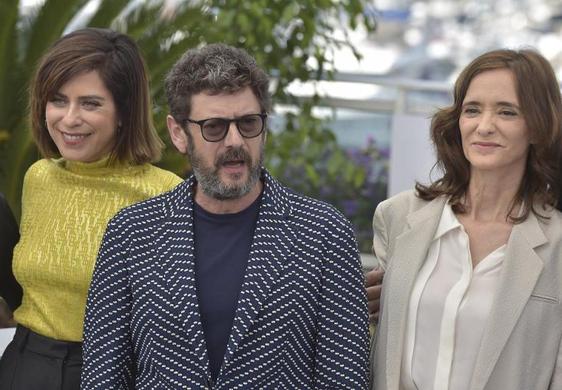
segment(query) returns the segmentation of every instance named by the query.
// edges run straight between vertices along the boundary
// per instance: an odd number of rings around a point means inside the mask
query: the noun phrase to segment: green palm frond
[[[109,27],[113,22],[123,11],[124,7],[126,7],[131,0],[103,0],[100,5],[96,12],[87,24],[91,27],[96,27],[105,28]]]
[[[0,98],[0,128],[8,129],[13,126],[16,120],[17,112],[16,102],[8,95],[8,91],[14,91],[15,84],[14,73],[16,69],[17,51],[17,42],[16,26],[18,19],[18,1],[14,0],[8,0],[0,2],[0,15],[2,15],[2,23],[0,23],[0,91],[2,98]]]
[[[155,103],[154,118],[159,131],[169,145],[165,127],[166,112],[163,85],[164,76],[173,64],[188,49],[205,43],[222,42],[247,49],[262,67],[276,76],[274,96],[277,102],[291,102],[287,87],[294,79],[307,80],[331,69],[331,50],[338,45],[350,45],[348,41],[335,41],[332,33],[336,27],[341,28],[341,14],[346,13],[348,17],[344,28],[354,28],[360,25],[373,29],[372,23],[362,12],[368,0],[292,0],[282,1],[260,0],[182,0],[172,12],[162,15],[164,0],[102,0],[93,15],[82,24],[98,27],[109,27],[128,34],[137,41],[143,53],[150,73],[152,97]],[[29,80],[38,60],[48,47],[65,32],[74,18],[91,0],[46,0],[33,11],[23,15],[19,14],[19,0],[0,0],[0,191],[4,192],[14,211],[18,215],[23,177],[28,167],[39,157],[33,142],[27,120],[27,91]],[[287,132],[269,136],[268,145],[275,147],[269,155],[272,160],[302,161],[304,171],[313,172],[314,157],[296,155],[292,144],[304,145],[302,139],[335,149],[335,141],[319,120],[312,117],[311,107],[316,103],[312,98],[308,103],[298,105],[300,113],[297,117],[287,119]],[[164,154],[161,165],[182,175],[187,167],[185,158],[172,151]],[[308,58],[315,58],[319,66],[315,69],[310,69]],[[269,168],[275,171],[283,171],[283,163]],[[309,144],[307,151],[316,150],[318,145]]]
[[[30,27],[29,41],[27,46],[24,66],[32,69],[35,65],[38,59],[43,53],[48,46],[53,42],[60,37],[72,19],[78,12],[89,0],[46,0],[38,11],[34,20]]]

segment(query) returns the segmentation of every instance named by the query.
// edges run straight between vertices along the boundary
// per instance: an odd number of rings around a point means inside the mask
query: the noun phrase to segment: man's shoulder
[[[286,194],[286,200],[290,209],[290,214],[304,226],[322,230],[328,228],[340,227],[346,229],[352,227],[347,218],[337,209],[332,205],[326,202],[300,193],[288,187],[281,185]]]
[[[314,215],[329,215],[335,218],[345,218],[341,212],[332,205],[324,201],[299,193],[289,188],[287,190],[288,194],[288,198],[294,210]]]
[[[190,181],[184,181],[171,190],[139,202],[128,206],[119,211],[112,219],[112,223],[125,227],[129,230],[139,230],[147,228],[155,224],[161,224],[163,220],[169,218],[178,204],[186,201],[185,197],[189,190],[190,185]]]

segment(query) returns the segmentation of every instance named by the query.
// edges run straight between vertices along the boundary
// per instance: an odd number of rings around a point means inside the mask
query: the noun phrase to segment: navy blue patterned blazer
[[[129,207],[117,214],[108,225],[98,257],[88,298],[84,334],[84,364],[82,376],[82,389],[243,389],[365,389],[367,380],[368,334],[366,299],[355,238],[349,222],[330,205],[297,194],[279,184],[264,170],[262,177],[264,189],[249,259],[224,360],[216,382],[212,384],[195,287],[193,221],[193,178],[188,179],[170,192]]]

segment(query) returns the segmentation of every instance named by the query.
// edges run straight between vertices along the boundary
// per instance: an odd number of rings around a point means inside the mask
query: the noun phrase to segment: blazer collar
[[[288,189],[280,185],[266,170],[262,169],[262,179],[264,186],[261,203],[248,261],[246,273],[242,284],[232,329],[225,354],[221,372],[226,368],[236,350],[254,322],[268,295],[269,291],[282,271],[295,238],[287,223],[292,211]],[[162,260],[163,270],[174,308],[195,353],[199,358],[200,364],[210,378],[208,359],[195,286],[195,265],[193,226],[193,195],[196,179],[192,176],[169,193],[166,206],[169,210],[167,222],[163,232],[165,237]]]
[[[388,321],[387,326],[387,341],[386,350],[388,354],[387,370],[386,374],[388,389],[398,389],[399,385],[404,336],[405,332],[410,295],[419,270],[426,258],[427,252],[436,232],[443,209],[447,201],[447,197],[437,197],[418,210],[407,215],[407,225],[402,233],[397,237],[392,254],[392,262],[387,272],[393,274],[391,279],[394,286],[393,291],[401,291],[388,299],[389,303],[386,307]]]
[[[530,213],[528,218],[523,222],[514,226],[511,233],[498,287],[495,294],[490,313],[477,357],[471,383],[471,390],[483,390],[507,342],[533,291],[544,266],[543,262],[536,252],[536,248],[548,242],[538,219],[534,214]]]

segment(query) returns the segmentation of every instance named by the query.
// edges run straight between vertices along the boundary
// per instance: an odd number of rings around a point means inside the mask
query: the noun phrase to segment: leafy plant
[[[274,102],[298,106],[298,114],[288,114],[285,131],[270,133],[268,139],[267,164],[276,176],[284,177],[292,169],[300,170],[299,176],[310,183],[310,187],[302,189],[314,195],[313,189],[332,182],[335,177],[350,188],[359,189],[365,178],[365,169],[346,158],[329,129],[312,115],[312,108],[318,103],[315,96],[303,103],[287,92],[288,85],[295,80],[306,81],[318,79],[324,74],[333,75],[334,50],[342,46],[351,47],[355,56],[359,57],[344,32],[361,26],[369,30],[374,29],[374,21],[363,13],[368,0],[202,0],[180,1],[175,7],[162,0],[146,1],[131,8],[130,0],[102,0],[93,15],[73,26],[110,27],[128,34],[136,39],[142,50],[150,71],[155,120],[163,139],[169,140],[165,133],[165,119],[166,111],[162,79],[172,65],[188,48],[211,42],[223,42],[244,48],[257,58],[258,63],[274,76],[273,90]],[[37,61],[49,45],[64,33],[77,13],[88,4],[89,0],[47,0],[26,16],[19,13],[19,0],[1,0],[0,6],[0,191],[4,192],[14,210],[18,215],[23,177],[28,167],[39,157],[32,140],[26,116],[27,96],[27,84]],[[186,160],[169,147],[159,165],[183,175],[189,170]],[[322,174],[317,166],[319,154],[323,156],[326,169]],[[343,39],[336,38],[335,31],[344,31]]]
[[[330,203],[340,210],[353,224],[359,246],[360,251],[368,253],[372,252],[372,217],[378,203],[386,198],[386,193],[388,173],[388,150],[379,146],[374,139],[367,139],[364,146],[342,150],[329,139],[327,143],[319,140],[307,141],[295,136],[290,147],[283,149],[288,153],[278,160],[273,160],[270,165],[275,165],[278,172],[276,176],[283,182],[287,183],[295,190]],[[310,164],[314,164],[314,171],[306,175],[302,169]],[[319,131],[320,137],[331,138],[332,132]],[[277,138],[274,142],[288,142],[288,136],[281,139]],[[319,148],[314,145],[328,145],[330,146]]]

